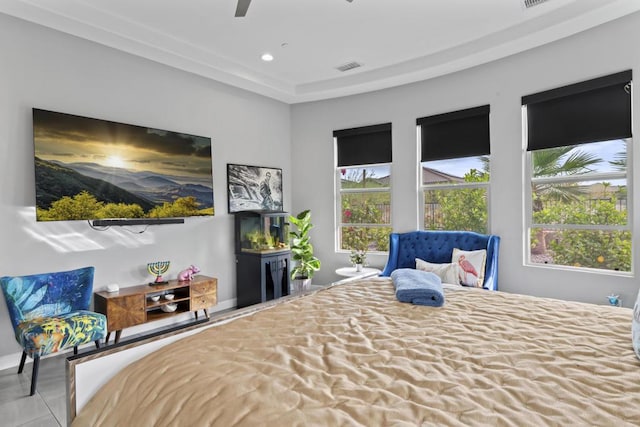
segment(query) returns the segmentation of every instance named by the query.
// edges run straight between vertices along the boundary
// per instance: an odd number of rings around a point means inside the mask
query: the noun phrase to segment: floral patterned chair
[[[23,349],[18,374],[22,373],[27,355],[33,358],[33,366],[30,396],[35,394],[40,357],[72,347],[76,355],[78,345],[93,342],[100,348],[100,340],[106,335],[106,316],[88,310],[92,296],[94,267],[87,267],[69,271],[14,277],[5,276],[0,278],[0,284],[2,288],[17,341]]]

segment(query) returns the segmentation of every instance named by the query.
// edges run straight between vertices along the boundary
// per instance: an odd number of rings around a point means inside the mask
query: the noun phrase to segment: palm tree
[[[626,169],[627,159],[627,155],[626,151],[622,151],[615,154],[615,160],[609,162],[615,169],[616,170],[621,171],[625,171]]]
[[[576,146],[566,146],[532,151],[533,177],[550,177],[579,175],[588,173],[592,171],[591,166],[602,161],[594,155],[580,150],[576,150]],[[562,184],[554,183],[532,183],[533,207],[533,212],[539,212],[544,208],[543,199],[560,201],[565,202],[576,200],[582,191],[578,185],[571,183]]]
[[[534,178],[581,175],[593,171],[590,167],[602,161],[592,154],[576,149],[576,146],[565,146],[532,151],[532,174]],[[583,191],[576,183],[557,183],[533,182],[532,187],[532,206],[533,212],[541,212],[544,208],[544,200],[553,200],[563,202],[575,201]],[[545,254],[547,250],[545,232],[542,228],[536,234],[537,243],[531,253]]]

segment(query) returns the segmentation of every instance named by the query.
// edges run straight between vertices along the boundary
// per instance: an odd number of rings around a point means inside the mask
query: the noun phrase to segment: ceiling
[[[288,103],[311,101],[371,91],[431,78],[494,60],[562,38],[640,10],[640,0],[548,0],[527,8],[522,0],[253,0],[245,17],[235,18],[236,0],[0,0],[0,12],[17,17]],[[335,68],[351,62],[360,63],[361,67],[342,72]],[[264,62],[260,58],[265,51],[275,56],[272,62]]]

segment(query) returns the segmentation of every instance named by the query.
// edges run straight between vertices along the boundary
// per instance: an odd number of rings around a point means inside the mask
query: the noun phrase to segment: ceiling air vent
[[[363,66],[362,65],[362,64],[355,62],[350,62],[345,64],[336,67],[337,70],[343,72]]]
[[[525,7],[526,8],[530,8],[545,2],[549,0],[522,0]]]

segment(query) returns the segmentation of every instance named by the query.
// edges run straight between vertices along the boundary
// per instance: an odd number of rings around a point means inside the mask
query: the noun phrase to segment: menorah
[[[147,269],[149,273],[156,276],[155,282],[150,284],[163,284],[168,282],[163,280],[162,274],[166,273],[170,265],[170,261],[161,261],[157,262],[147,263]]]

